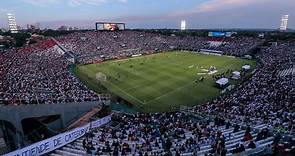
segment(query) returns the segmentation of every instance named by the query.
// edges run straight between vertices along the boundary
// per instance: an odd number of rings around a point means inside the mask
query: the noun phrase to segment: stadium
[[[246,35],[241,32],[206,30],[206,36],[194,35],[198,30],[183,31],[179,30],[133,30],[125,28],[125,23],[117,23],[95,22],[96,30],[76,31],[52,37],[45,37],[37,42],[17,48],[9,48],[0,53],[0,154],[7,156],[23,156],[46,155],[52,156],[107,155],[175,155],[179,156],[200,155],[293,155],[295,151],[294,111],[295,91],[295,40],[262,37],[256,32],[252,35]]]

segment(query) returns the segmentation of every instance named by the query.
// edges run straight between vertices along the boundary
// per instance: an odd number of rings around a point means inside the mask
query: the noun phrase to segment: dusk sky
[[[103,21],[126,22],[128,28],[179,28],[180,22],[183,19],[187,21],[188,28],[193,28],[197,29],[204,28],[278,28],[280,23],[280,17],[284,14],[289,14],[289,28],[295,29],[295,0],[0,0],[0,27],[7,27],[6,13],[11,12],[15,14],[17,19],[17,23],[22,26],[39,22],[42,27],[56,27],[64,24],[73,26],[94,27],[93,21]]]

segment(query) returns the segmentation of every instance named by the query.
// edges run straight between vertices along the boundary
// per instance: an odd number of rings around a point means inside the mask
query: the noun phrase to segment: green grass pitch
[[[74,71],[79,78],[89,87],[97,91],[101,91],[101,84],[111,92],[121,97],[135,106],[136,110],[144,112],[158,112],[169,111],[180,106],[192,106],[204,103],[214,98],[220,94],[220,89],[215,87],[215,81],[207,71],[211,66],[215,66],[218,74],[225,72],[229,69],[234,70],[241,70],[241,67],[245,64],[249,64],[253,67],[257,64],[253,61],[245,60],[237,58],[233,58],[225,56],[217,56],[188,52],[176,52],[167,52],[121,60],[109,61],[100,64],[82,65],[76,66]],[[99,73],[106,76],[105,81],[97,77]],[[204,81],[196,83],[195,81],[200,79],[201,75],[205,78]],[[229,83],[236,83],[232,79]]]

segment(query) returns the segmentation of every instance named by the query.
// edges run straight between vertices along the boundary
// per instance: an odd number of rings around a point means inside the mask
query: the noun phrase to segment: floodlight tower
[[[286,31],[287,29],[289,15],[283,15],[281,19],[281,23],[280,28],[281,31]]]
[[[181,22],[181,29],[182,31],[186,30],[186,22],[187,21],[183,20]]]

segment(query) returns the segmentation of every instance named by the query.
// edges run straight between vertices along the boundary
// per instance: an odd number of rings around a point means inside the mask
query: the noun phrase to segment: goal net
[[[103,82],[107,80],[107,76],[103,73],[101,72],[97,73],[96,74],[96,80],[100,82]]]

